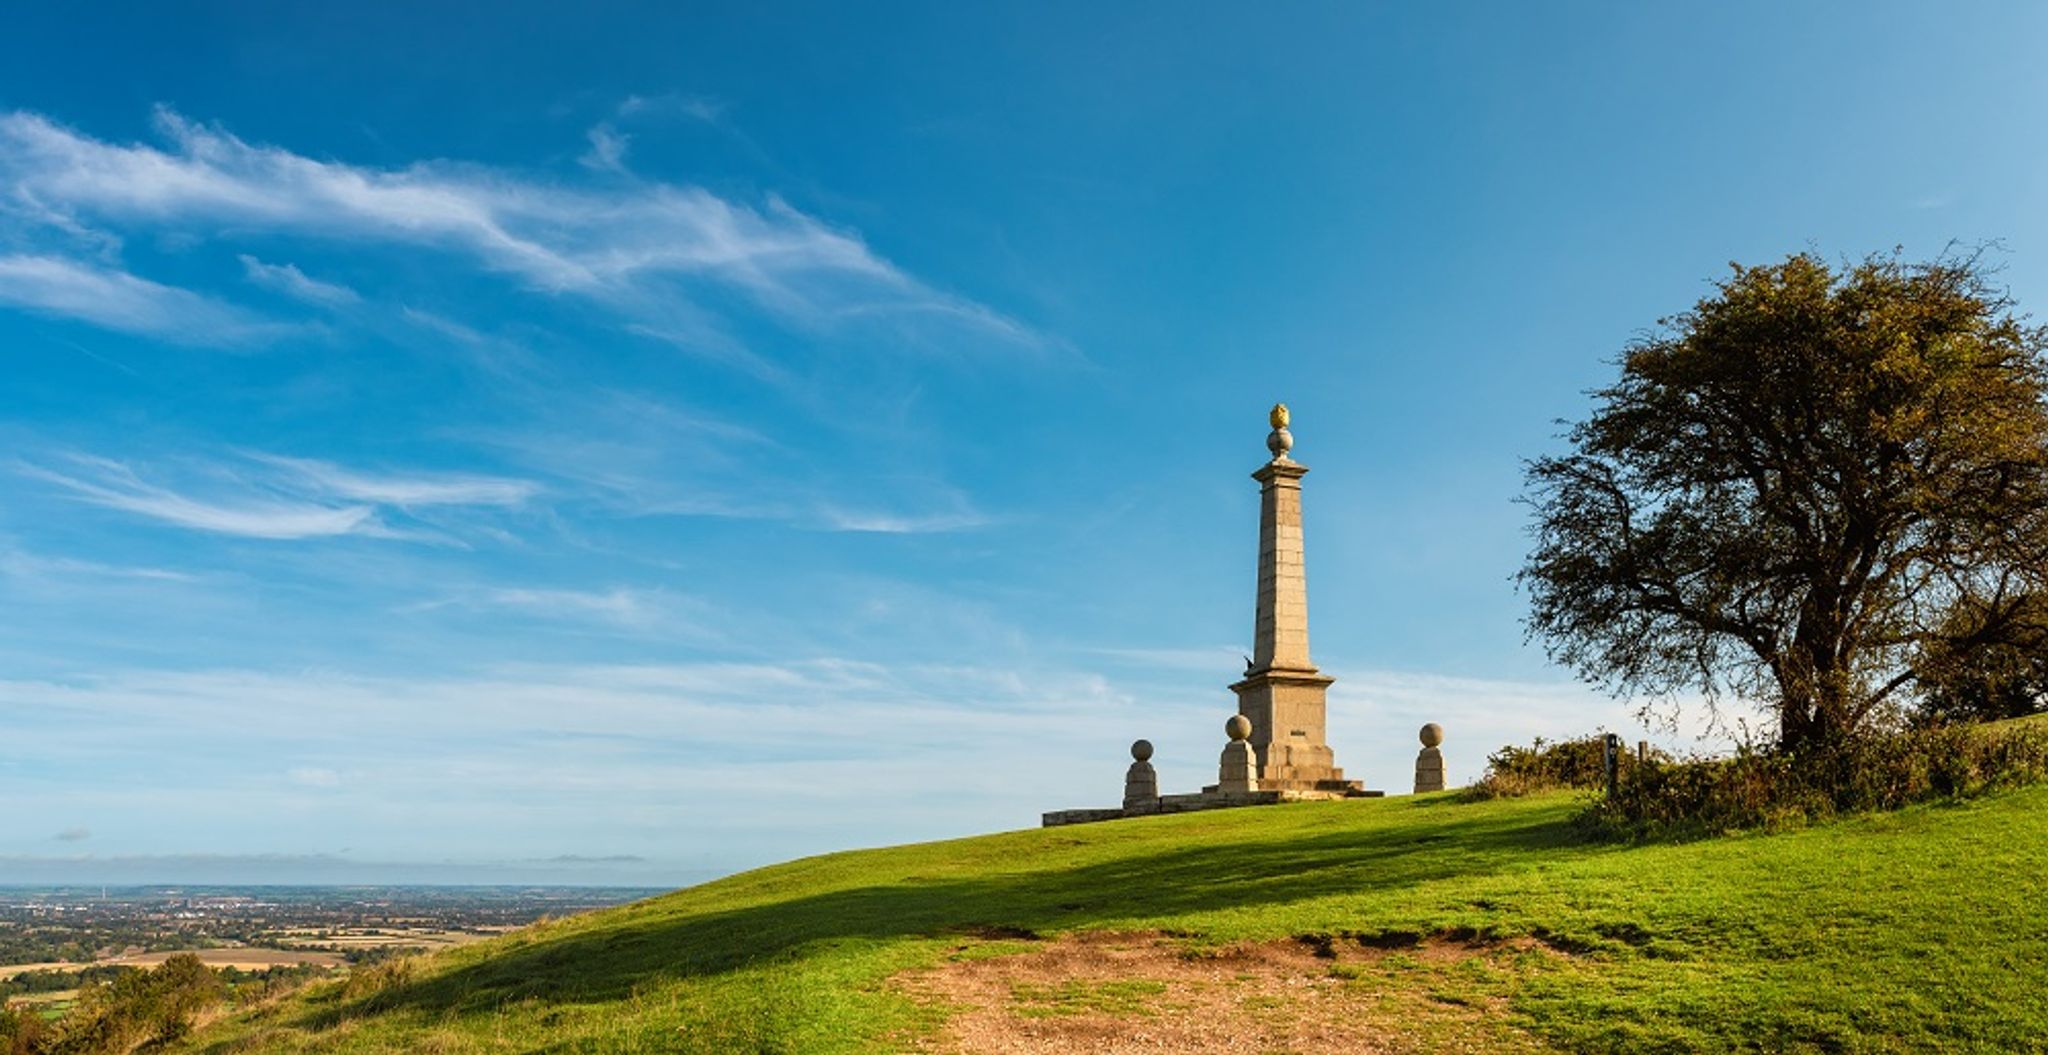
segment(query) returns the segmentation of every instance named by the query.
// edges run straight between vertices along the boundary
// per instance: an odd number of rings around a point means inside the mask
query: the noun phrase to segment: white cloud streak
[[[677,617],[671,598],[657,592],[618,587],[604,590],[516,587],[492,587],[464,591],[447,598],[408,606],[405,611],[427,611],[452,608],[480,611],[496,609],[539,618],[594,621],[632,630],[660,630],[666,637],[700,639],[715,636]]]
[[[170,582],[197,582],[197,576],[174,570],[149,567],[117,565],[74,558],[42,555],[15,549],[0,548],[0,576],[20,578],[56,578],[85,577],[148,580]]]
[[[296,767],[287,772],[287,778],[296,785],[313,788],[336,788],[342,783],[339,776],[334,770],[318,767]]]
[[[920,534],[959,531],[987,525],[988,518],[976,512],[965,510],[931,514],[912,514],[866,510],[856,510],[828,507],[820,511],[820,524],[827,529],[840,532],[894,534]]]
[[[230,223],[272,231],[441,249],[469,255],[489,269],[514,274],[540,289],[581,291],[619,304],[673,294],[673,289],[643,284],[657,277],[702,280],[745,291],[773,315],[815,326],[863,309],[910,314],[944,313],[987,336],[1010,342],[1029,331],[979,305],[928,288],[870,250],[856,234],[829,226],[772,196],[759,207],[729,201],[699,187],[650,182],[600,193],[517,176],[479,166],[434,161],[388,171],[311,158],[284,149],[250,144],[222,130],[160,108],[156,122],[170,147],[107,143],[26,111],[0,115],[0,205],[38,224],[88,229],[94,221],[196,226]],[[594,159],[602,165],[621,162],[625,140],[593,136]]]
[[[617,114],[623,118],[656,117],[666,115],[677,115],[704,123],[716,123],[724,116],[726,105],[717,100],[701,96],[672,94],[646,96],[630,95],[618,105]]]
[[[305,302],[331,307],[342,307],[359,303],[362,298],[355,290],[342,285],[311,279],[293,264],[269,264],[249,254],[239,254],[238,259],[244,267],[246,278],[253,284],[282,293]]]
[[[443,474],[377,475],[356,471],[327,462],[250,452],[249,458],[287,470],[319,492],[339,498],[409,508],[444,505],[481,506],[518,506],[533,497],[541,488],[532,481],[481,475]]]
[[[365,505],[332,506],[302,501],[248,499],[234,502],[216,502],[199,499],[145,482],[128,466],[107,459],[74,459],[93,476],[92,480],[25,463],[18,464],[18,472],[61,486],[81,501],[204,532],[277,540],[304,539],[376,532],[374,509]]]
[[[517,507],[538,493],[538,484],[510,478],[460,474],[372,474],[320,461],[245,451],[249,461],[278,471],[254,480],[232,466],[215,465],[207,475],[234,481],[235,494],[206,498],[147,480],[128,462],[77,453],[63,454],[64,471],[24,460],[14,463],[18,473],[58,486],[75,499],[192,530],[251,538],[295,540],[357,535],[390,538],[432,539],[430,534],[396,530],[378,515],[379,509],[409,513],[433,507]]]
[[[631,136],[620,132],[607,122],[602,122],[588,129],[586,134],[591,148],[578,159],[583,166],[599,171],[625,173],[624,158],[630,146]]]
[[[587,613],[625,624],[640,624],[652,618],[654,610],[647,598],[639,592],[618,587],[607,591],[586,591],[555,589],[496,588],[484,592],[480,599],[491,605],[538,610],[544,612],[570,612]]]
[[[16,254],[0,256],[0,302],[40,313],[85,321],[111,330],[188,345],[229,346],[260,344],[304,329],[292,325],[268,321],[236,307],[185,289],[163,285],[125,272],[53,256]]]

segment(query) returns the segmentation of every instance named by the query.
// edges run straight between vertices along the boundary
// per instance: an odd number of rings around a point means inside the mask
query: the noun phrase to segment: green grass
[[[1642,846],[1582,843],[1568,821],[1582,801],[1569,794],[1473,803],[1448,795],[1242,809],[1039,830],[806,859],[439,954],[375,983],[329,984],[210,1028],[180,1050],[204,1052],[885,1052],[940,1026],[944,1013],[888,985],[894,974],[956,958],[1024,952],[1034,936],[1089,929],[1168,931],[1200,950],[1233,941],[1311,936],[1340,948],[1393,947],[1448,936],[1490,947],[1475,957],[1426,956],[1420,949],[1341,961],[1332,972],[1391,1009],[1433,1006],[1447,1015],[1386,1017],[1400,1047],[1490,1050],[1507,1042],[1566,1051],[2048,1051],[2048,787],[1852,819],[1793,832]],[[1138,1009],[1155,988],[1086,986],[1017,996],[1022,1006]]]

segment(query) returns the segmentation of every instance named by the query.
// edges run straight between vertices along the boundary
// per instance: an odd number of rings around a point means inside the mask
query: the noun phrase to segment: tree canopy
[[[1959,679],[2018,666],[2011,650],[2045,641],[2042,597],[2048,597],[2048,331],[2028,324],[1976,255],[1909,264],[1893,254],[1835,267],[1809,253],[1764,266],[1738,266],[1709,296],[1626,347],[1616,383],[1595,392],[1592,415],[1568,429],[1569,453],[1532,460],[1526,469],[1535,545],[1518,577],[1531,599],[1530,632],[1559,661],[1612,690],[1655,699],[1699,692],[1713,708],[1730,694],[1775,710],[1778,743],[1789,750],[1838,740],[1920,706]]]

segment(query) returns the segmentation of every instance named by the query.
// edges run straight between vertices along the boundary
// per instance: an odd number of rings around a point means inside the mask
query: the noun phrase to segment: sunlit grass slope
[[[1165,930],[1196,945],[1322,934],[1399,944],[1408,934],[1497,950],[1480,956],[1383,956],[1349,984],[1381,988],[1392,1003],[1465,1008],[1464,1017],[1389,1016],[1391,1048],[1485,1050],[1510,1042],[1566,1050],[2048,1051],[2048,787],[1855,819],[1795,832],[1635,847],[1579,842],[1568,821],[1578,804],[1570,794],[1472,804],[1449,795],[1246,809],[1012,833],[801,860],[451,951],[380,979],[325,986],[203,1032],[185,1051],[860,1052],[896,1050],[937,1026],[939,1017],[887,981],[905,970],[959,956],[1028,950],[1019,937],[1082,929]]]

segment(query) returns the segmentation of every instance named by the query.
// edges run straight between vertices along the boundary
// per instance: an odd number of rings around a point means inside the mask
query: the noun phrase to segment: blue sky
[[[1155,5],[751,5],[738,15],[627,5],[117,7],[17,9],[0,46],[0,802],[0,880],[541,878],[668,883],[807,852],[1028,825],[1042,809],[1114,802],[1130,738],[1149,736],[1170,789],[1210,781],[1249,627],[1264,409],[1289,401],[1304,463],[1314,651],[1329,674],[1338,761],[1376,787],[1403,788],[1422,721],[1442,721],[1454,781],[1505,741],[1639,726],[1522,643],[1520,459],[1546,451],[1629,338],[1701,295],[1730,262],[2001,240],[2004,276],[2024,307],[2048,300],[2048,160],[2032,131],[2048,124],[2048,11],[2036,5]]]

